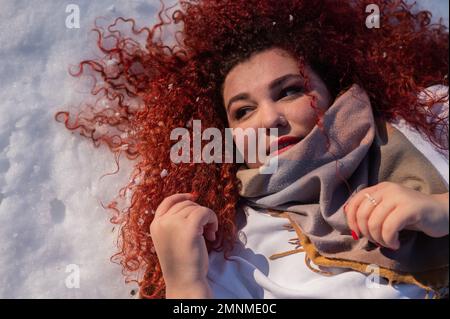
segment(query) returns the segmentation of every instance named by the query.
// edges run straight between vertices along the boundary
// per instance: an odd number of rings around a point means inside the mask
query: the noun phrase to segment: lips
[[[277,155],[288,150],[290,148],[302,140],[302,138],[300,137],[288,136],[284,136],[271,143],[268,152],[269,154],[270,150],[274,149],[276,150],[272,153],[276,155]]]

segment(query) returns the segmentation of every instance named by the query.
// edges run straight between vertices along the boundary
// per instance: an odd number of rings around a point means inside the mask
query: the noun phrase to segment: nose
[[[275,104],[267,102],[260,105],[261,127],[269,129],[272,128],[276,128],[280,129],[285,127],[289,124],[282,110],[278,110]]]

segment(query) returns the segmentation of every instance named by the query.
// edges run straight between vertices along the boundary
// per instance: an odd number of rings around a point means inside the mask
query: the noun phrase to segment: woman
[[[448,251],[448,188],[440,173],[400,131],[388,123],[403,120],[434,148],[436,155],[448,151],[448,118],[432,111],[449,96],[428,95],[421,100],[417,95],[433,83],[447,85],[448,34],[442,25],[431,25],[428,13],[411,14],[412,9],[402,2],[379,2],[382,28],[366,28],[366,3],[362,1],[182,1],[170,20],[164,7],[159,14],[161,22],[150,29],[135,30],[133,20],[133,33],[148,33],[145,47],[115,30],[116,23],[109,27],[106,36],[99,27],[99,46],[105,54],[104,59],[81,62],[79,75],[87,65],[103,80],[92,91],[99,96],[98,103],[82,110],[73,125],[69,123],[68,112],[57,113],[57,119],[98,143],[105,142],[115,152],[125,151],[129,157],[138,159],[132,181],[120,194],[132,193],[131,204],[121,210],[115,201],[107,207],[117,211],[113,221],[121,224],[120,251],[117,255],[129,278],[139,281],[141,296],[145,298],[175,297],[337,297],[339,291],[355,291],[357,296],[370,296],[362,285],[375,266],[380,276],[399,286],[384,285],[377,297],[419,297],[432,290],[438,295],[448,286],[448,258],[440,251]],[[245,140],[243,151],[245,165],[234,163],[173,163],[169,154],[175,142],[169,138],[173,129],[184,127],[192,131],[192,120],[200,120],[203,128],[218,128],[224,137],[226,128],[278,128],[282,148],[278,150],[279,167],[274,174],[261,174],[262,158],[250,162],[248,156],[249,140]],[[266,240],[282,222],[286,226],[280,238],[295,230],[295,249],[286,251],[279,242]],[[168,46],[155,34],[170,23],[183,22],[182,31],[176,33],[176,45]],[[274,245],[272,256],[256,254],[256,237],[261,247]],[[269,272],[269,257],[279,262],[286,261],[272,276]],[[265,217],[265,228],[257,237],[257,219]],[[310,267],[301,269],[299,258],[305,259]],[[263,133],[258,140],[271,141],[269,133]],[[296,270],[283,277],[280,268]],[[248,237],[236,241],[239,230]],[[229,294],[241,283],[236,295]],[[168,22],[160,17],[165,12]],[[105,44],[112,39],[112,47]]]

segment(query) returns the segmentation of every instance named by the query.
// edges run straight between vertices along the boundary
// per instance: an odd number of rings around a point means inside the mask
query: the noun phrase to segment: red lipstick
[[[270,144],[269,153],[272,149],[276,150],[272,153],[275,155],[278,155],[286,151],[302,140],[303,139],[299,137],[289,136],[283,136],[278,139]]]

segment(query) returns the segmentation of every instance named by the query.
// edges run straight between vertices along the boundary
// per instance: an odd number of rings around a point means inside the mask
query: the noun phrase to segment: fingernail
[[[345,204],[343,208],[344,212],[345,214],[346,212],[346,208],[348,204]]]
[[[351,230],[351,234],[354,240],[359,240],[359,238],[355,231]]]
[[[191,193],[193,197],[197,199],[199,197],[199,193],[195,191]]]

